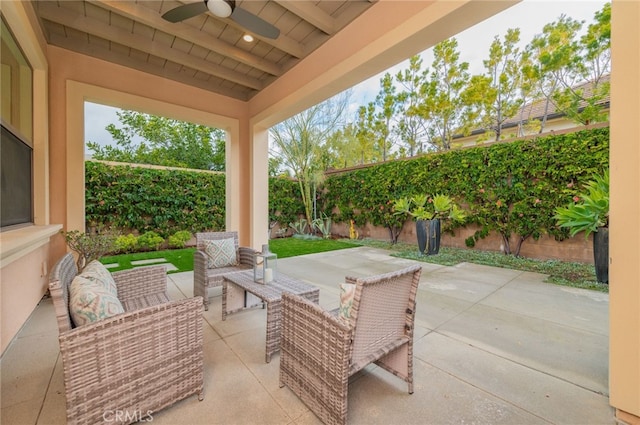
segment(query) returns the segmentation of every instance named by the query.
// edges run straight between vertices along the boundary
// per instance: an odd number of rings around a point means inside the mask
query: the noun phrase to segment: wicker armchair
[[[325,424],[345,424],[347,419],[347,394],[349,377],[373,362],[407,382],[409,394],[413,393],[413,334],[416,294],[422,268],[417,265],[398,271],[365,278],[347,278],[347,282],[356,284],[350,319],[337,318],[337,311],[330,312],[303,298],[287,293],[283,294],[280,369],[280,386],[288,386]]]
[[[196,298],[170,302],[167,293],[166,270],[164,266],[152,266],[112,273],[125,313],[74,328],[69,309],[69,285],[78,273],[74,257],[70,252],[60,259],[51,272],[49,286],[58,322],[60,350],[62,359],[68,424],[104,423],[129,423],[143,420],[157,411],[194,394],[202,401],[204,373],[202,314],[202,299]]]
[[[213,287],[222,286],[223,276],[228,273],[249,269],[253,267],[253,258],[256,251],[250,247],[239,247],[238,234],[235,230],[228,232],[216,232],[196,233],[196,250],[194,253],[194,296],[199,296],[203,297],[205,310],[208,310],[209,300],[207,289]],[[238,262],[237,266],[232,266],[216,268],[207,268],[208,263],[207,255],[204,251],[204,241],[211,240],[229,239],[233,238],[235,243]]]

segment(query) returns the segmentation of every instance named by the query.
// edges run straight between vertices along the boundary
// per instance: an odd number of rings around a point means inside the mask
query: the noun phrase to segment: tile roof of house
[[[539,99],[524,106],[522,111],[519,111],[518,114],[508,119],[504,122],[503,127],[519,123],[522,116],[524,120],[534,119],[540,119],[544,117],[545,103],[546,103],[544,99]],[[583,98],[587,99],[591,97],[594,86],[593,82],[585,82],[574,86],[574,90],[583,90]],[[552,100],[548,106],[547,117],[565,116],[563,112],[557,110],[556,105]],[[610,75],[608,74],[601,78],[598,84],[609,83]],[[608,104],[610,100],[609,93],[597,104]],[[586,101],[582,100],[579,105],[579,109],[586,106]]]

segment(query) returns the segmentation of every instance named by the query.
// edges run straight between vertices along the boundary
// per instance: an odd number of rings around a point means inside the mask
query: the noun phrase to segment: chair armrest
[[[207,277],[207,264],[208,260],[207,258],[207,254],[197,249],[194,253],[194,280],[197,282],[202,282],[203,285],[205,285]]]
[[[352,284],[356,284],[358,278],[356,277],[350,276],[346,276],[345,278],[345,282],[348,283]]]
[[[345,323],[321,307],[299,296],[284,292],[282,300],[280,375],[280,386],[287,385],[324,423],[345,423],[341,418],[346,418],[346,401],[353,330]]]
[[[163,265],[154,265],[111,273],[116,283],[118,291],[118,297],[121,301],[133,298],[138,298],[142,296],[167,292],[167,284],[166,267]]]
[[[63,365],[68,415],[82,423],[102,423],[104,413],[115,409],[132,412],[154,412],[192,394],[203,393],[203,354],[202,299],[197,297],[167,303],[115,316],[61,333],[59,339]]]
[[[251,248],[245,247],[239,247],[238,250],[239,255],[239,259],[238,260],[240,264],[250,265],[251,267],[253,264],[253,259],[255,254],[259,252]]]

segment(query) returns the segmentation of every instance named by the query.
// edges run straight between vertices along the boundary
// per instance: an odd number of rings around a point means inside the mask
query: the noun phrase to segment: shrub
[[[191,240],[192,234],[188,231],[179,231],[172,235],[168,239],[168,243],[170,247],[179,248],[184,248],[187,241]]]
[[[164,239],[156,233],[152,231],[150,231],[143,234],[138,237],[138,247],[144,250],[157,250],[164,241]]]
[[[114,245],[115,237],[110,234],[94,234],[82,233],[79,231],[76,230],[68,232],[62,231],[60,233],[64,236],[68,246],[78,254],[77,264],[78,270],[82,270],[89,262],[100,258],[114,249]]]
[[[134,251],[138,244],[138,237],[130,233],[130,234],[126,235],[122,235],[118,236],[115,240],[115,249],[119,252],[130,252]]]

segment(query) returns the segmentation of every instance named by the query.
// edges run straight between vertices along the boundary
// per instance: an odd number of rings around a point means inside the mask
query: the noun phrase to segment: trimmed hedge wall
[[[321,202],[325,211],[332,211],[334,222],[348,222],[353,219],[358,225],[371,224],[387,227],[392,234],[400,229],[408,217],[393,214],[391,202],[397,198],[419,194],[449,194],[467,210],[468,223],[477,224],[482,229],[466,241],[468,246],[473,246],[476,240],[497,231],[507,245],[511,235],[518,235],[519,242],[513,254],[528,237],[537,238],[545,232],[560,240],[569,236],[567,230],[558,228],[553,217],[555,208],[572,202],[572,198],[582,190],[582,185],[596,173],[609,167],[609,127],[535,139],[517,141],[423,156],[415,159],[390,162],[329,176],[325,181]]]
[[[202,172],[186,170],[143,168],[124,165],[110,165],[98,162],[86,161],[85,166],[86,228],[94,227],[125,232],[135,231],[140,234],[153,231],[165,238],[181,230],[187,230],[191,232],[224,230],[225,224],[225,175],[221,173]],[[305,210],[297,195],[297,183],[288,179],[271,178],[269,182],[271,197],[269,202],[273,217],[286,224],[297,219],[297,215]]]
[[[517,254],[521,244],[529,238],[537,238],[546,232],[560,241],[568,236],[567,230],[557,227],[553,218],[555,207],[569,204],[591,177],[609,166],[609,128],[600,128],[566,134],[427,155],[414,159],[393,161],[354,170],[329,174],[318,194],[319,210],[330,216],[335,223],[354,221],[359,226],[369,223],[389,229],[391,241],[398,234],[408,217],[394,214],[392,207],[393,199],[420,194],[449,194],[467,210],[468,223],[476,224],[480,230],[466,241],[469,247],[492,231],[501,235],[510,252]],[[87,225],[126,231],[136,230],[140,233],[154,231],[165,237],[180,230],[193,232],[222,230],[225,224],[225,174],[115,166],[86,161],[86,209]],[[304,208],[300,199],[297,182],[284,178],[269,178],[269,219],[284,228],[304,214]],[[515,235],[518,242],[511,250],[508,245]]]

